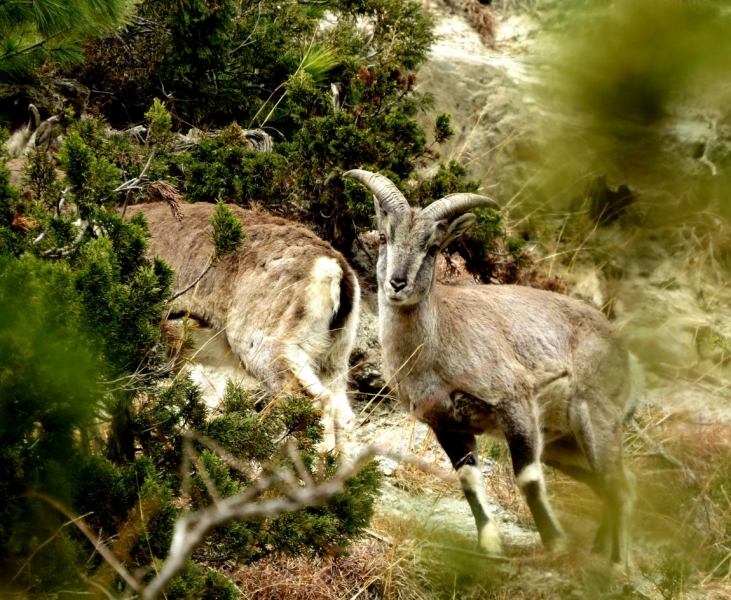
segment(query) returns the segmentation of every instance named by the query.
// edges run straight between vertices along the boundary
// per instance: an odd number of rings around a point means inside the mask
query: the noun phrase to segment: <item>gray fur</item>
[[[25,153],[30,140],[41,123],[40,115],[37,109],[32,103],[28,105],[29,118],[28,122],[15,131],[13,133],[4,144],[7,151],[11,158],[15,158],[22,157]]]
[[[231,209],[242,223],[247,235],[242,248],[210,269],[199,283],[174,301],[172,312],[186,313],[225,333],[227,342],[248,373],[267,387],[273,396],[285,391],[298,391],[310,395],[322,411],[326,448],[331,449],[340,443],[340,436],[352,425],[353,415],[346,397],[348,361],[354,343],[358,320],[360,293],[356,276],[340,253],[303,226],[265,213],[250,211],[231,205]],[[156,203],[129,207],[126,214],[144,213],[152,236],[149,254],[164,259],[176,272],[175,289],[184,289],[204,271],[213,252],[209,219],[215,206],[204,202],[181,207],[182,218],[175,217],[167,204]]]
[[[632,476],[623,466],[621,425],[632,395],[629,355],[618,334],[599,311],[567,296],[520,286],[444,286],[435,283],[436,254],[475,222],[475,215],[460,213],[468,205],[494,206],[494,200],[472,196],[457,210],[411,208],[394,213],[378,199],[377,189],[373,189],[381,243],[377,265],[380,329],[384,375],[414,416],[433,428],[457,470],[474,460],[472,437],[484,433],[505,437],[509,445],[517,481],[525,496],[544,542],[550,546],[561,545],[564,535],[545,498],[541,460],[593,486],[604,502],[604,516],[595,548],[609,552],[616,561],[626,545],[625,533],[633,499]],[[474,481],[461,475],[465,492],[474,500]],[[479,542],[486,551],[494,552],[494,540],[487,543]],[[474,511],[476,518],[488,509]]]

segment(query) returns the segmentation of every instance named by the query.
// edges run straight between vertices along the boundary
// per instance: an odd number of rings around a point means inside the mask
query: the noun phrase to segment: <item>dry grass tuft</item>
[[[166,202],[170,207],[171,211],[177,220],[182,219],[183,215],[181,208],[182,196],[178,189],[172,184],[165,180],[159,180],[150,183],[146,186],[146,190],[149,196],[149,200],[153,202]]]
[[[237,583],[245,600],[302,600],[371,599],[404,598],[419,600],[427,597],[413,592],[414,584],[413,580],[414,572],[406,573],[403,548],[396,547],[391,543],[371,537],[352,546],[347,556],[331,556],[309,559],[305,557],[270,557],[236,571],[232,576]]]

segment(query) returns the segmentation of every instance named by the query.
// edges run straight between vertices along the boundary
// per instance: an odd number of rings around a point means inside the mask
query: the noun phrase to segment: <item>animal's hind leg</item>
[[[635,496],[635,477],[623,464],[621,459],[605,477],[606,497],[612,514],[611,519],[611,560],[618,563],[627,553],[629,545],[629,532]],[[598,538],[596,542],[602,542]]]
[[[627,532],[631,515],[634,492],[634,475],[621,465],[612,465],[599,473],[595,473],[590,466],[587,458],[573,437],[567,436],[547,444],[543,453],[543,460],[546,465],[557,469],[576,480],[589,486],[602,501],[603,506],[602,519],[593,544],[594,551],[612,558],[616,562],[620,560],[622,553],[627,545]]]
[[[547,547],[555,547],[561,544],[564,534],[547,500],[541,462],[542,446],[542,438],[536,418],[527,401],[522,411],[517,401],[495,405],[494,409],[510,450],[516,481],[529,507],[543,542]]]
[[[483,477],[478,465],[475,435],[442,430],[434,430],[437,439],[446,452],[458,474],[463,491],[474,516],[478,532],[478,547],[489,554],[501,554],[500,532],[494,522],[489,516],[489,506]]]
[[[594,545],[595,551],[608,554],[612,561],[619,563],[628,546],[628,534],[634,500],[634,475],[624,467],[622,452],[622,440],[621,415],[601,414],[600,409],[608,404],[599,402],[592,403],[593,413],[586,401],[575,402],[571,415],[571,424],[577,444],[587,461],[590,473],[595,477],[593,488],[603,500],[604,510],[602,520]]]
[[[606,510],[605,493],[602,478],[598,476],[592,471],[587,459],[577,442],[570,434],[545,444],[541,460],[548,466],[559,470],[570,477],[589,486],[603,502],[603,511],[601,523],[594,542],[594,550],[609,555],[611,549],[608,544],[611,540],[609,533],[611,529],[611,511]]]
[[[348,361],[355,332],[355,326],[351,331],[344,329],[331,332],[331,343],[319,362],[319,370],[317,374],[322,383],[331,393],[333,408],[334,429],[338,450],[346,454],[351,454],[355,447],[355,442],[351,439],[355,423],[355,416],[349,402],[347,393],[348,373]]]
[[[301,346],[293,345],[287,352],[285,356],[288,362],[289,371],[293,374],[297,382],[313,399],[313,405],[322,412],[323,440],[321,444],[322,450],[333,450],[337,447],[336,430],[336,413],[338,408],[337,404],[341,401],[323,382],[315,372],[313,362],[311,357],[312,351],[307,352]]]

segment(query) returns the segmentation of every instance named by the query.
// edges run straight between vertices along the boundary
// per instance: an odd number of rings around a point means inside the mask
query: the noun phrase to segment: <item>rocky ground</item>
[[[720,503],[712,490],[725,487],[731,413],[731,276],[721,257],[731,241],[731,231],[725,222],[709,214],[683,225],[639,227],[662,192],[635,171],[606,171],[605,195],[625,183],[632,189],[634,204],[623,217],[602,225],[585,218],[578,226],[567,216],[552,212],[532,226],[529,247],[534,267],[547,276],[559,276],[569,294],[597,307],[612,319],[646,369],[647,387],[642,406],[626,432],[626,458],[639,480],[634,547],[627,564],[611,567],[587,553],[600,511],[597,501],[581,486],[547,471],[549,495],[573,543],[566,553],[556,557],[542,551],[532,520],[513,482],[505,446],[485,440],[482,444],[482,470],[493,502],[492,511],[503,532],[509,564],[497,567],[470,555],[476,536],[473,520],[446,457],[427,428],[411,419],[396,401],[385,394],[379,362],[376,304],[373,283],[372,239],[366,235],[354,261],[363,274],[363,315],[353,362],[354,408],[358,415],[357,442],[363,445],[374,443],[414,456],[443,471],[442,478],[384,458],[381,463],[387,482],[368,538],[354,547],[352,556],[368,576],[349,586],[349,595],[304,592],[296,597],[511,598],[726,598],[729,586],[713,567],[698,567],[700,555],[717,556],[721,568],[730,555],[723,534],[731,504]],[[418,72],[419,91],[434,94],[439,112],[451,112],[456,135],[441,151],[443,160],[457,159],[482,181],[482,192],[496,197],[506,209],[509,226],[519,233],[532,216],[521,195],[526,181],[532,180],[536,153],[548,143],[542,128],[547,122],[568,123],[572,116],[556,113],[541,92],[545,73],[555,67],[544,30],[556,2],[497,2],[489,15],[468,3],[425,0],[436,17],[439,37],[429,60]],[[692,145],[721,144],[724,128],[705,113],[680,107],[663,132],[671,168],[690,177],[715,170],[706,153],[685,152]],[[419,569],[436,560],[454,581],[452,587]],[[334,563],[324,563],[329,589],[337,589]]]
[[[509,560],[497,566],[470,553],[477,538],[473,518],[446,457],[427,427],[413,420],[389,394],[381,372],[374,270],[375,234],[362,235],[353,260],[364,290],[361,321],[353,360],[353,407],[358,417],[354,439],[358,445],[376,444],[412,456],[441,471],[442,477],[389,459],[380,460],[386,482],[368,538],[353,547],[350,558],[321,559],[316,576],[309,576],[312,566],[302,560],[266,562],[241,570],[240,583],[247,598],[271,598],[272,585],[290,598],[428,598],[436,596],[474,598],[723,598],[729,590],[712,569],[699,574],[676,569],[674,560],[686,560],[685,552],[706,552],[727,543],[719,531],[728,526],[728,513],[710,490],[723,487],[731,416],[731,278],[721,256],[731,241],[731,228],[710,214],[685,226],[642,228],[637,223],[658,193],[639,179],[629,181],[638,200],[623,217],[604,224],[552,214],[531,225],[528,247],[533,267],[545,276],[560,277],[568,293],[600,309],[612,319],[646,369],[647,387],[643,403],[626,433],[627,461],[640,480],[635,547],[627,564],[612,567],[587,554],[600,509],[597,501],[579,485],[548,471],[549,495],[573,543],[566,553],[557,557],[543,551],[529,514],[514,483],[505,444],[482,440],[482,469]],[[532,157],[546,142],[539,133],[551,109],[540,98],[541,74],[551,67],[542,28],[550,3],[502,2],[490,14],[465,3],[427,1],[437,20],[439,39],[418,75],[419,90],[433,94],[440,112],[452,113],[456,136],[442,150],[442,159],[457,159],[483,180],[482,191],[502,201],[511,231],[520,233],[532,216],[521,203],[521,184],[531,179]],[[199,354],[192,372],[214,405],[228,377],[243,378],[235,362],[220,363],[221,348]],[[687,112],[668,128],[676,151],[716,134],[717,128],[700,127],[704,116]],[[675,164],[689,171],[710,167],[699,157],[689,158],[679,151]],[[440,281],[470,283],[469,276],[440,269]],[[428,571],[436,567],[455,577],[448,585]],[[608,172],[606,194],[623,182]],[[256,583],[263,573],[270,584],[260,589]],[[711,555],[727,561],[729,549]]]

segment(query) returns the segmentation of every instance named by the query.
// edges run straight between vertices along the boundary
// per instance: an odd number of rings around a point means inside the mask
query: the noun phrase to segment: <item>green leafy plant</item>
[[[32,76],[41,65],[48,63],[65,66],[82,63],[81,43],[105,32],[111,32],[126,20],[135,4],[128,0],[104,0],[100,3],[87,0],[72,0],[65,2],[43,0],[33,4],[12,3],[3,5],[0,9],[0,82],[17,81]]]
[[[215,248],[214,261],[219,261],[233,253],[239,248],[246,236],[241,223],[236,217],[232,210],[227,207],[221,200],[216,205],[215,212],[210,216],[210,221],[213,228],[212,237]]]

